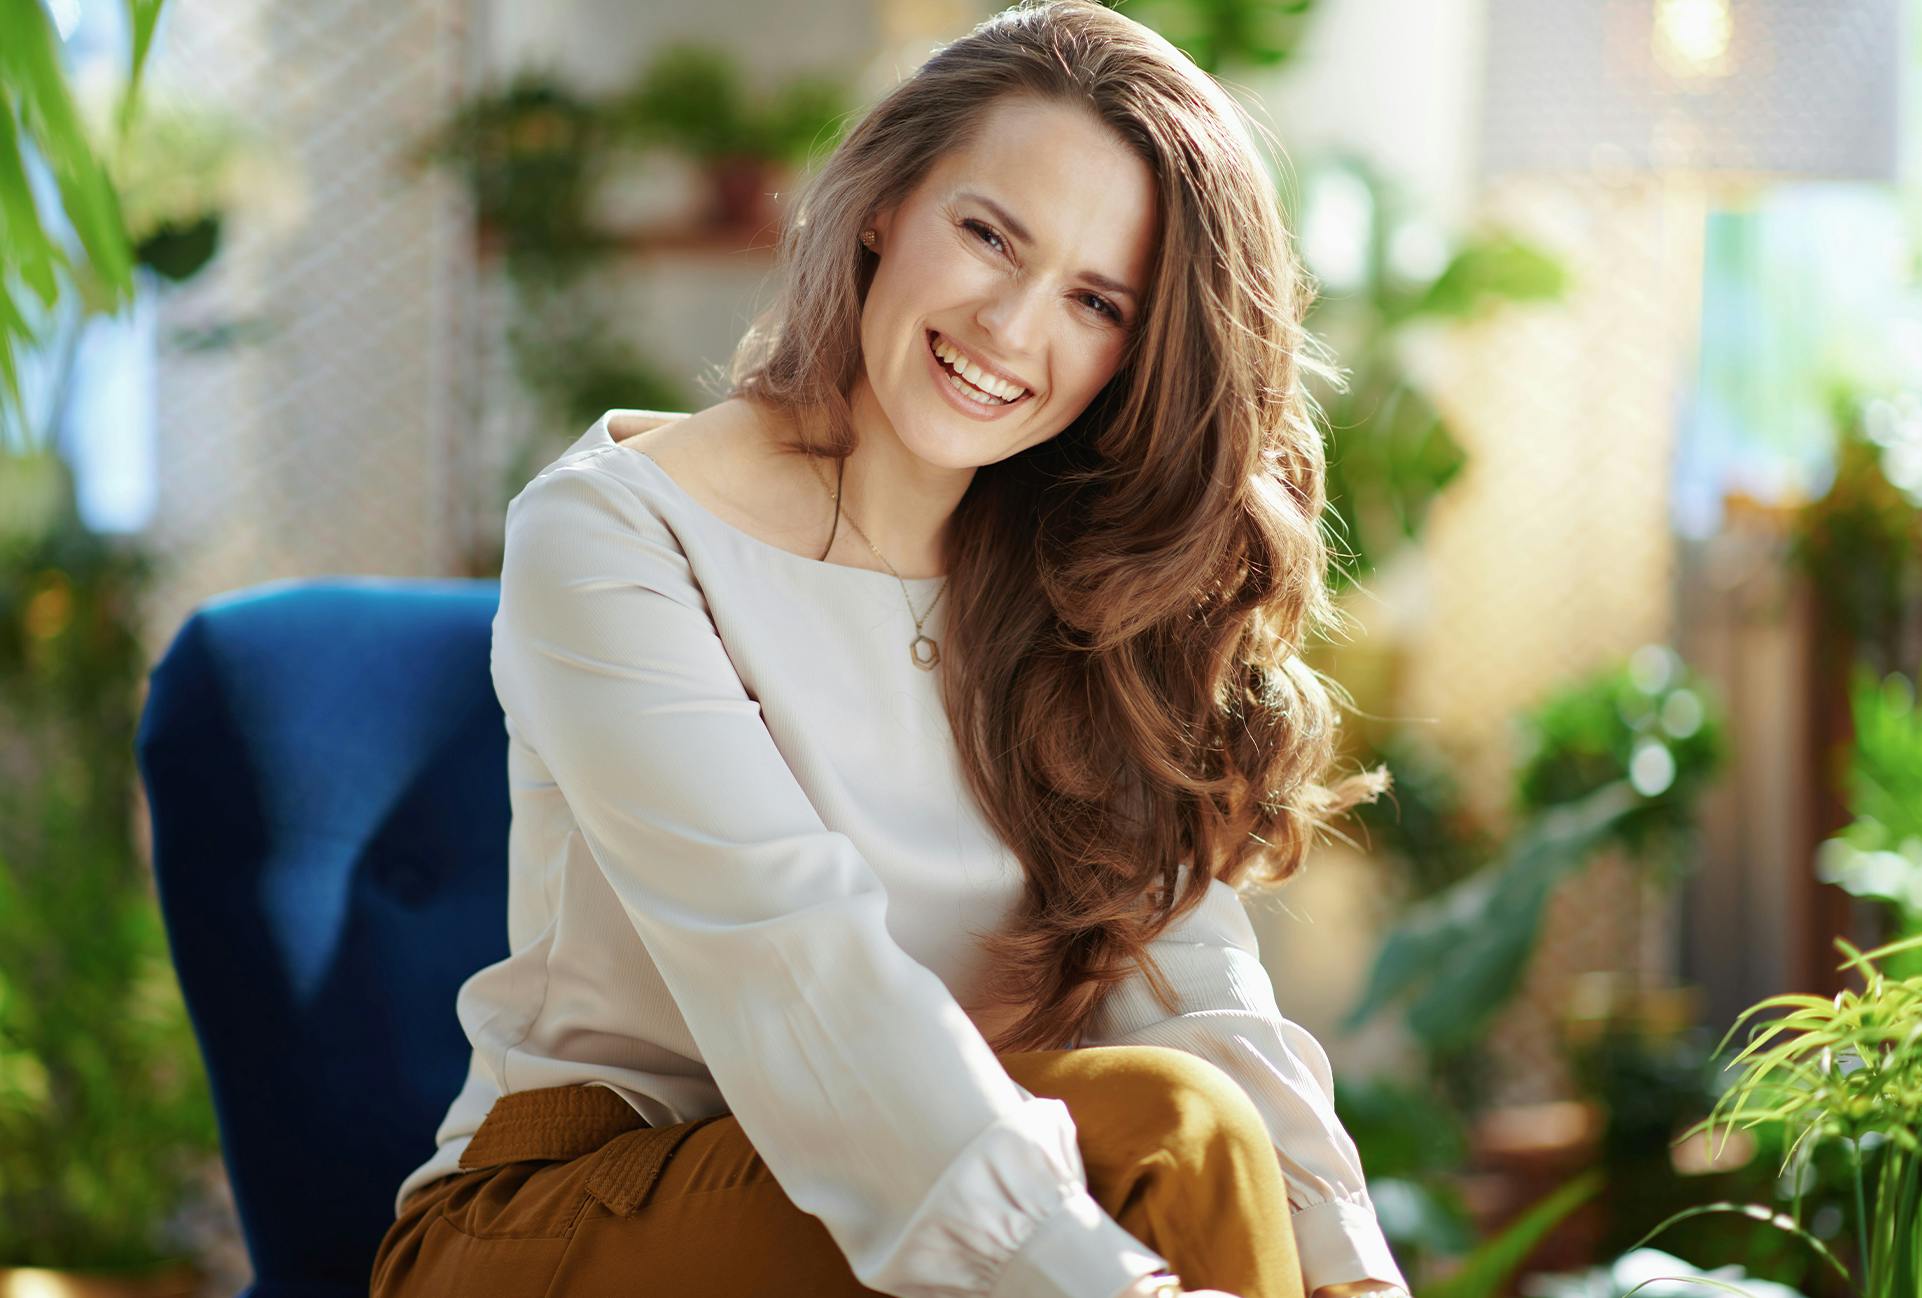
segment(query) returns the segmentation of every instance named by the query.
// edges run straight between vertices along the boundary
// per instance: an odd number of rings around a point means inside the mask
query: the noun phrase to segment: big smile
[[[983,389],[959,373],[935,351],[938,340],[945,342],[936,330],[926,330],[926,343],[930,357],[941,376],[941,380],[959,401],[984,413],[997,412],[1025,402],[1034,394],[1030,389],[1011,399]]]

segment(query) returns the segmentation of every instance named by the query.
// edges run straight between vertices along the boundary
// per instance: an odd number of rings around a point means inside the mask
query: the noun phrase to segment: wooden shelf
[[[621,259],[643,259],[662,256],[747,257],[772,262],[780,231],[774,219],[756,225],[735,227],[687,224],[667,224],[605,232],[611,242],[604,255]],[[475,235],[476,255],[485,262],[500,259],[504,239],[494,227],[479,226]]]

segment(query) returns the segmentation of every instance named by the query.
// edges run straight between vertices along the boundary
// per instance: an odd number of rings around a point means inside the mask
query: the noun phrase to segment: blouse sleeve
[[[1240,1083],[1265,1120],[1284,1174],[1307,1294],[1325,1285],[1369,1279],[1407,1286],[1378,1223],[1357,1149],[1335,1114],[1332,1071],[1326,1053],[1312,1034],[1280,1014],[1271,980],[1259,959],[1257,938],[1238,893],[1217,878],[1199,907],[1168,928],[1149,948],[1177,995],[1176,1012],[1165,1014],[1139,970],[1111,990],[1092,1024],[1084,1045],[1146,1044],[1179,1048],[1214,1063]]]
[[[677,541],[640,494],[590,459],[550,467],[510,502],[492,646],[494,683],[504,709],[547,764],[590,851],[667,985],[724,1100],[792,1202],[821,1220],[864,1286],[904,1298],[1110,1298],[1167,1261],[1123,1229],[1089,1193],[1068,1106],[1018,1088],[943,982],[891,939],[884,886],[849,838],[826,827],[788,767],[730,660]]]

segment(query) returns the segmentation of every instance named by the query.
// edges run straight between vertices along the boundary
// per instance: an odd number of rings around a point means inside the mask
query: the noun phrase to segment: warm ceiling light
[[[1728,0],[1657,0],[1654,13],[1653,52],[1657,64],[1679,76],[1726,75],[1726,61],[1732,39],[1732,18]]]

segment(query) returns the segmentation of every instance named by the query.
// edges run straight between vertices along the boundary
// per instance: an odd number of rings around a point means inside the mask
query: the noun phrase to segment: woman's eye
[[[1004,247],[998,234],[980,222],[967,218],[960,223],[984,243],[988,243],[997,252],[1003,251]],[[1122,313],[1105,299],[1093,294],[1082,294],[1082,300],[1093,304],[1096,311],[1105,315],[1115,323],[1122,323]]]
[[[993,245],[997,252],[1003,250],[998,234],[978,221],[966,220],[962,224],[984,242],[994,241]]]

